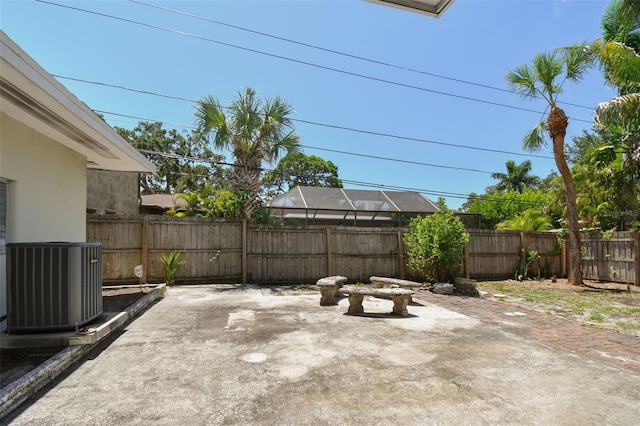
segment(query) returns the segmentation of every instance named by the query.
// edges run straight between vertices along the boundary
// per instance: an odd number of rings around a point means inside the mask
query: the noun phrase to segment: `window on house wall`
[[[0,182],[0,254],[5,254],[6,238],[6,183],[1,181]]]

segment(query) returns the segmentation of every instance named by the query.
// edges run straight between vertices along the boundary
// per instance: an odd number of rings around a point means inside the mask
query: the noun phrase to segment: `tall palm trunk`
[[[237,156],[234,165],[231,178],[231,182],[234,193],[239,199],[244,199],[244,209],[243,214],[245,219],[250,219],[254,211],[259,207],[261,203],[258,195],[261,188],[260,178],[261,170],[261,162],[259,158],[253,157],[245,158]]]
[[[568,118],[562,109],[552,105],[547,121],[549,132],[553,142],[553,148],[554,158],[560,174],[564,182],[566,192],[567,214],[567,220],[569,235],[568,249],[569,261],[568,281],[572,284],[577,285],[583,285],[581,245],[581,237],[579,227],[576,197],[574,184],[570,169],[566,161],[564,150],[564,141],[568,124]]]

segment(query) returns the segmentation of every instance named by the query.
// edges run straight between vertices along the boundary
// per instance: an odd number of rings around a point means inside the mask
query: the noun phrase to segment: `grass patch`
[[[640,331],[640,324],[632,322],[622,321],[618,321],[620,322],[616,322],[616,327],[620,329],[625,332],[633,332]]]
[[[501,293],[512,299],[518,299],[543,312],[553,313],[575,321],[586,326],[594,327],[594,324],[587,324],[587,322],[596,322],[598,328],[605,328],[614,329],[620,332],[635,334],[640,330],[640,298],[638,294],[632,295],[626,292],[600,291],[592,291],[583,287],[568,287],[564,288],[546,287],[544,283],[536,282],[498,281],[494,282],[480,282],[476,287],[493,295]]]
[[[296,287],[297,290],[308,291],[313,290],[310,284],[301,284],[297,286]]]
[[[605,320],[605,319],[604,315],[600,312],[592,312],[589,316],[589,320],[592,321],[596,321],[601,322]]]

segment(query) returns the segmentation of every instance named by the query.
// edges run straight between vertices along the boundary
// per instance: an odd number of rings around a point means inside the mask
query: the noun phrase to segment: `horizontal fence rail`
[[[423,278],[408,267],[407,250],[403,238],[405,228],[369,228],[334,226],[264,226],[249,224],[245,221],[204,218],[180,218],[152,215],[121,216],[113,215],[87,215],[87,241],[103,243],[103,280],[109,283],[138,281],[133,268],[143,265],[142,282],[161,282],[165,280],[161,257],[176,249],[182,253],[185,263],[178,271],[175,278],[182,283],[208,282],[255,283],[313,283],[322,276],[343,275],[353,282],[367,281],[371,275],[395,277],[419,281]],[[530,252],[537,252],[537,259],[529,265],[528,276],[533,277],[567,276],[566,248],[554,233],[471,230],[469,242],[464,252],[461,276],[477,279],[496,279],[517,278],[522,272]],[[638,257],[640,253],[638,231],[603,235],[584,234],[584,278],[634,283],[639,286]]]
[[[640,276],[640,235],[638,230],[634,231],[607,233],[594,233],[583,235],[583,264],[584,278],[598,280],[639,284]]]

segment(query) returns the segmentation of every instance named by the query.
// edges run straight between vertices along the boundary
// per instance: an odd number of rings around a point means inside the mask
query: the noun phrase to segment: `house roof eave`
[[[43,68],[0,29],[0,99],[2,112],[87,158],[87,167],[106,170],[146,173],[156,173],[155,166],[116,132],[113,128],[68,90]]]

